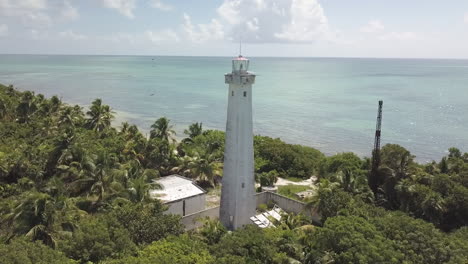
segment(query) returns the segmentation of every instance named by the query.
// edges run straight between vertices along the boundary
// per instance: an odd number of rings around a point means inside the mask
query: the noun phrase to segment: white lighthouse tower
[[[222,181],[222,186],[220,216],[220,220],[224,226],[231,230],[234,230],[246,224],[251,224],[250,217],[254,216],[256,208],[254,171],[253,134],[252,107],[252,85],[255,80],[255,74],[248,72],[249,64],[249,60],[241,55],[232,61],[232,73],[225,74],[225,83],[229,84],[228,103],[226,133],[224,159],[224,169]]]

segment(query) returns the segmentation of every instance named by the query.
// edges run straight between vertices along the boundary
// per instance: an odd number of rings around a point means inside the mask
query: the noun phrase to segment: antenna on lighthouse
[[[239,38],[239,57],[242,57],[242,39],[240,35]]]

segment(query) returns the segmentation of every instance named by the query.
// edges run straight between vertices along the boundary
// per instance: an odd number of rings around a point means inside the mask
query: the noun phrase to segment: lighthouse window
[[[242,182],[242,188],[246,187],[245,186],[244,182],[243,184]]]
[[[234,96],[234,91],[232,91],[231,94],[231,96]]]
[[[243,96],[246,97],[247,96],[247,92],[245,91],[244,90]]]

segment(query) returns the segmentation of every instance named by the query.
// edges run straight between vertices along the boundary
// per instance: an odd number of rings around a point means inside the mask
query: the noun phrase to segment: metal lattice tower
[[[374,148],[372,154],[372,165],[370,174],[369,179],[369,186],[374,193],[376,193],[378,188],[378,176],[377,174],[378,168],[380,164],[380,147],[381,135],[382,113],[383,102],[381,99],[379,102],[377,119],[375,135]]]
[[[382,114],[383,101],[381,100],[380,99],[379,103],[377,119],[376,130],[375,134],[374,151],[380,152],[380,144],[381,132]]]

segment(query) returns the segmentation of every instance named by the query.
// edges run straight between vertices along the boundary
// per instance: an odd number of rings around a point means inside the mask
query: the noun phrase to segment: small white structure
[[[309,198],[314,196],[316,192],[315,190],[304,190],[306,191],[299,192],[295,194],[298,198],[303,199]]]
[[[278,187],[276,186],[262,186],[261,188],[262,192],[268,192],[277,193],[278,191]]]
[[[150,195],[152,198],[161,200],[163,204],[167,205],[169,207],[167,213],[176,214],[183,216],[195,213],[205,209],[206,192],[191,180],[179,175],[171,175],[154,180],[163,187],[162,189],[150,190]]]
[[[255,81],[255,74],[248,71],[249,67],[249,60],[240,55],[232,60],[232,72],[225,75],[225,83],[229,84],[228,97],[228,103],[224,158],[224,171],[222,181],[222,186],[220,212],[220,220],[223,225],[230,230],[234,230],[245,225],[252,223],[250,217],[255,214],[256,201],[255,194],[253,136],[252,103],[252,86]]]
[[[275,227],[272,221],[280,221],[284,212],[281,208],[275,205],[273,209],[269,211],[256,215],[250,218],[251,221],[261,228]]]

